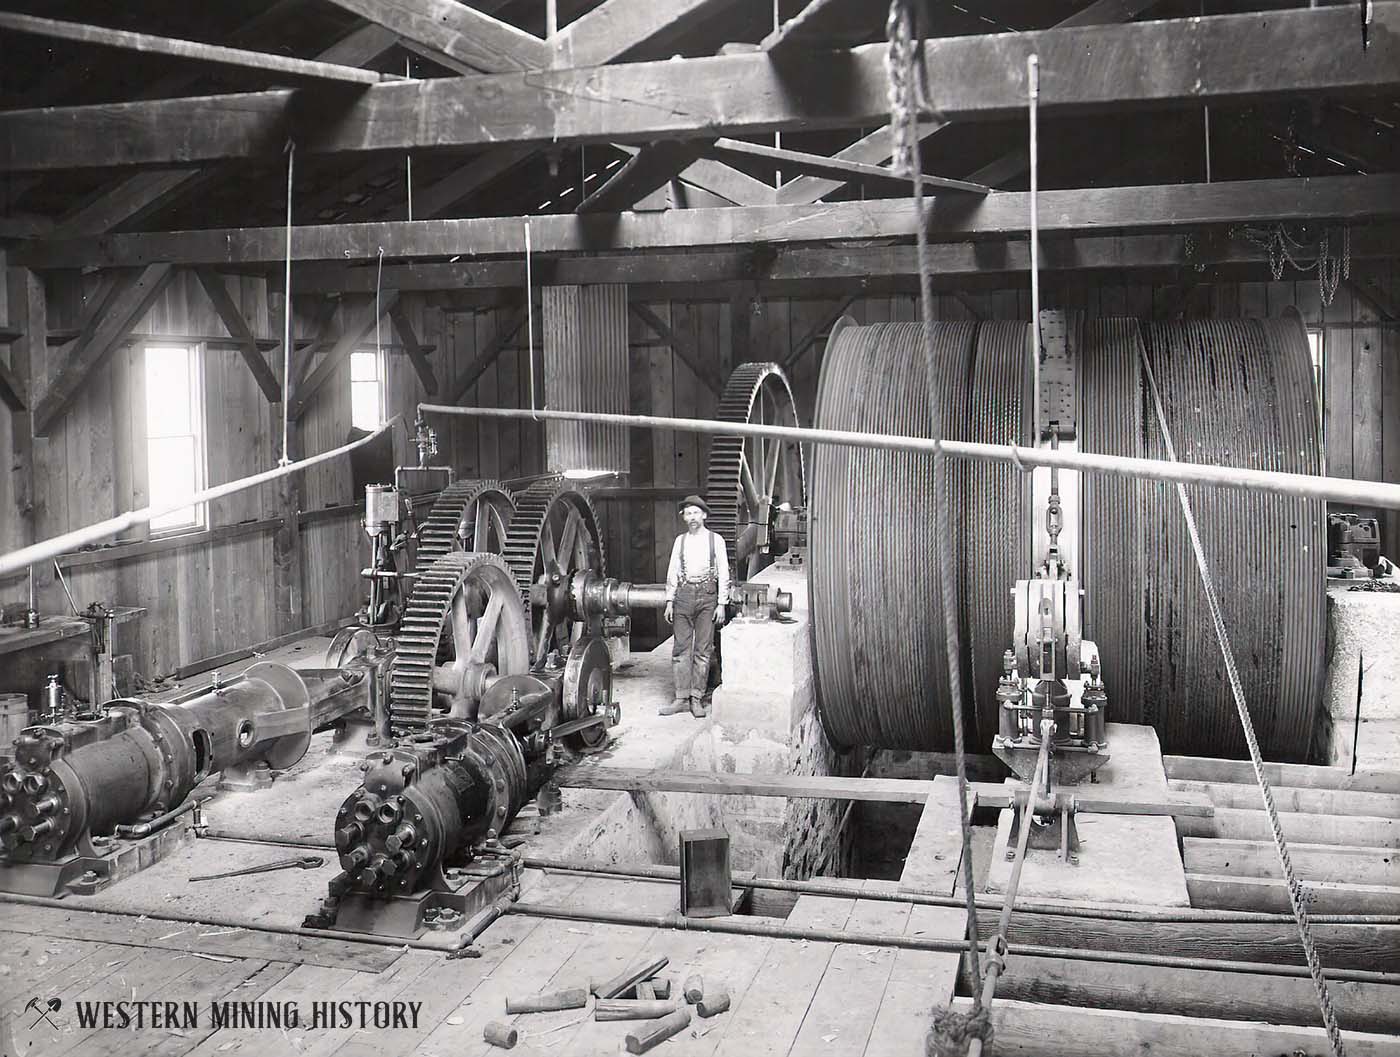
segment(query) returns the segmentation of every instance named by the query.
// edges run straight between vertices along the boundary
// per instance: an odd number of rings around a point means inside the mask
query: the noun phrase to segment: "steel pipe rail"
[[[189,506],[217,500],[300,471],[347,453],[369,443],[396,424],[400,416],[396,416],[374,433],[342,446],[265,472],[209,488],[173,503],[142,508],[48,539],[0,556],[0,578],[81,547],[93,544],[138,525],[147,523],[163,514]]]
[[[836,430],[732,423],[660,416],[422,404],[417,409],[426,414],[452,414],[472,417],[591,421],[603,424],[707,434],[780,438],[792,441],[930,454],[940,450],[952,457],[977,461],[1010,463],[1023,470],[1044,467],[1203,486],[1251,489],[1299,498],[1400,510],[1400,485],[1322,476],[1081,452],[896,435],[882,435]],[[0,564],[0,576],[7,569]]]

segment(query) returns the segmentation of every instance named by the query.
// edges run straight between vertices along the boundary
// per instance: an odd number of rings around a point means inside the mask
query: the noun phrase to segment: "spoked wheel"
[[[498,555],[456,553],[446,555],[419,576],[403,620],[390,678],[391,731],[395,736],[425,730],[435,715],[476,722],[482,696],[496,678],[527,673],[530,666],[530,636],[517,587],[508,567]]]
[[[419,530],[414,569],[426,569],[447,553],[503,553],[507,530],[514,511],[514,504],[509,493],[500,482],[492,480],[465,480],[454,483],[441,492]]]
[[[529,620],[532,663],[540,666],[553,649],[566,656],[573,645],[583,640],[587,634],[601,635],[601,620],[591,629],[585,621],[573,617],[582,611],[581,599],[570,599],[575,573],[592,572],[602,577],[606,573],[604,551],[596,516],[587,496],[571,487],[552,482],[537,484],[516,496],[516,512],[507,537],[506,558],[526,607]]]
[[[744,581],[772,562],[769,530],[775,513],[784,502],[800,508],[805,502],[804,461],[800,443],[775,438],[716,436],[712,442],[706,480],[706,499],[712,510],[707,526],[724,537],[736,579]],[[717,416],[720,421],[797,427],[798,417],[790,385],[784,371],[775,363],[745,363],[736,368],[726,386]]]

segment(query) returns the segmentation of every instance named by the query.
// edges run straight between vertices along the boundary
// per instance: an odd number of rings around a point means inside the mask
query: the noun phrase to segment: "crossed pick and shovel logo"
[[[29,1026],[31,1030],[38,1025],[41,1020],[46,1021],[55,1028],[59,1027],[49,1015],[62,1009],[62,998],[54,997],[42,1001],[37,997],[33,997],[29,1001],[23,1012],[27,1013],[32,1010],[38,1014]]]

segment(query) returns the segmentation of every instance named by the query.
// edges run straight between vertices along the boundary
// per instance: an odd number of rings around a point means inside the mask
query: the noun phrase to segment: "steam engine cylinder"
[[[26,728],[15,741],[15,760],[0,771],[0,849],[14,862],[54,861],[76,850],[92,855],[89,836],[111,834],[117,826],[133,824],[148,814],[164,812],[181,803],[204,777],[227,768],[265,760],[273,768],[289,767],[304,753],[315,720],[310,706],[344,694],[351,685],[340,676],[317,681],[311,686],[293,668],[264,661],[249,668],[240,678],[181,703],[155,706],[137,699],[117,699],[100,710],[57,723]]]
[[[529,795],[530,780],[520,742],[514,734],[494,724],[471,725],[439,721],[430,730],[403,738],[397,745],[368,759],[364,784],[345,800],[336,819],[336,843],[343,872],[329,884],[333,898],[353,891],[383,897],[445,886],[444,867],[467,860],[472,845],[481,839],[499,837]]]

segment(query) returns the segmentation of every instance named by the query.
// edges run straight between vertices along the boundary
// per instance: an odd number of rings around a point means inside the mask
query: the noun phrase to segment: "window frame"
[[[190,434],[172,434],[176,437],[190,436],[194,442],[194,493],[208,488],[209,472],[209,446],[208,442],[204,367],[206,350],[203,342],[182,340],[178,338],[152,337],[142,342],[142,372],[143,400],[146,419],[141,423],[145,453],[147,506],[152,502],[150,481],[155,469],[152,462],[152,441],[168,438],[151,436],[150,423],[149,351],[154,350],[184,350],[188,356],[190,397]],[[211,527],[208,502],[193,503],[193,521],[158,528],[153,520],[147,527],[149,539],[160,539],[207,531]]]
[[[371,344],[356,347],[351,353],[349,365],[350,397],[350,425],[355,428],[374,432],[383,426],[388,417],[389,359],[386,351],[381,347]],[[377,412],[376,421],[373,425],[365,426],[355,421],[355,386],[369,384],[369,380],[356,380],[354,366],[356,356],[374,355],[376,374],[374,381],[377,398]]]

